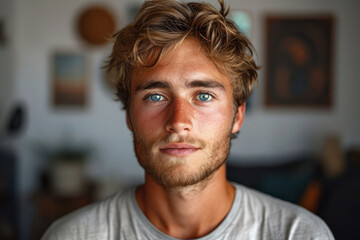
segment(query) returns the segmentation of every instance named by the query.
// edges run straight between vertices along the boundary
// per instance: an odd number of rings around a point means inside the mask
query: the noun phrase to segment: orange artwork
[[[317,107],[328,108],[332,106],[333,79],[332,64],[333,66],[332,58],[333,44],[332,40],[333,34],[333,24],[334,20],[330,15],[323,17],[267,17],[266,22],[267,34],[266,81],[265,104],[269,107]]]
[[[86,76],[85,58],[82,54],[66,53],[57,53],[54,55],[53,86],[53,102],[54,106],[69,106],[82,107],[86,105],[87,95],[88,86]]]

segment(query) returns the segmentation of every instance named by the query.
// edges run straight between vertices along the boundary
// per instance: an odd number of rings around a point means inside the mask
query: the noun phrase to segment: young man
[[[139,162],[145,171],[145,183],[135,188],[121,192],[102,202],[86,207],[59,220],[48,230],[42,239],[75,239],[79,240],[112,239],[292,239],[333,239],[332,234],[321,219],[300,208],[230,182],[226,181],[225,162],[229,153],[231,137],[239,131],[244,119],[245,101],[257,79],[257,67],[253,60],[251,46],[248,40],[237,31],[233,23],[226,19],[227,11],[224,6],[223,1],[219,0],[221,7],[220,12],[207,3],[188,3],[171,0],[153,0],[144,2],[134,22],[114,35],[115,43],[108,66],[109,70],[116,70],[118,74],[117,85],[118,95],[123,104],[127,114],[127,125],[133,134],[135,151]]]

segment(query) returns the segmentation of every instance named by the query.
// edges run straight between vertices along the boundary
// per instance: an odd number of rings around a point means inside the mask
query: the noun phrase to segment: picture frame
[[[7,40],[6,36],[6,32],[5,21],[6,20],[0,19],[0,46],[5,46],[6,44],[6,40]]]
[[[332,15],[314,16],[273,16],[266,16],[266,73],[265,96],[265,107],[291,107],[314,108],[331,108],[332,104],[333,84],[333,54],[334,18]]]
[[[86,58],[84,54],[82,53],[67,51],[58,51],[53,54],[52,65],[53,63],[52,86],[52,101],[54,107],[75,107],[82,108],[86,106],[88,101],[88,93],[89,83],[87,73]]]

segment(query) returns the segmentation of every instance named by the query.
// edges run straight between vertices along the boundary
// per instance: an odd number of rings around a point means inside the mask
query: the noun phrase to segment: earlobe
[[[127,126],[130,131],[134,130],[133,129],[131,121],[129,112],[128,111],[127,109],[126,114],[126,120]]]
[[[232,131],[233,134],[238,132],[240,129],[243,123],[244,119],[245,111],[246,107],[246,103],[244,103],[238,107],[237,110],[234,120],[233,124]]]

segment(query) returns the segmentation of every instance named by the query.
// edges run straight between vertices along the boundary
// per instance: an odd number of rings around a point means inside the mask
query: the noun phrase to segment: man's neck
[[[235,194],[235,189],[226,179],[225,164],[214,174],[204,181],[192,186],[174,188],[170,189],[165,189],[154,181],[150,176],[146,175],[145,184],[137,189],[136,196],[137,202],[144,213],[153,225],[161,231],[170,236],[181,239],[196,238],[206,235],[215,229],[224,219],[231,208]]]

